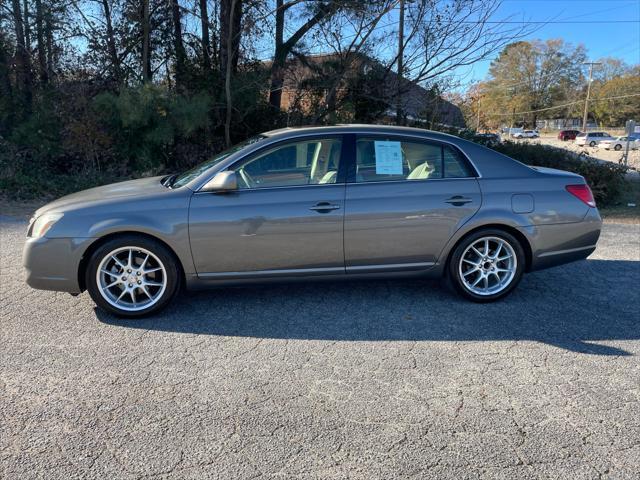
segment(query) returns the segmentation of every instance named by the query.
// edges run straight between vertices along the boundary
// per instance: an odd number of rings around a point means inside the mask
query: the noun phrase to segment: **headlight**
[[[62,213],[47,213],[30,221],[30,225],[27,236],[35,238],[39,238],[45,235],[47,232],[63,215]]]

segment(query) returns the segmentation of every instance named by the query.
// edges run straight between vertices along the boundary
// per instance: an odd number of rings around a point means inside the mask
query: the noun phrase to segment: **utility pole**
[[[397,97],[396,120],[396,125],[402,125],[403,121],[402,118],[403,114],[401,100],[402,102],[402,86],[403,64],[404,36],[404,0],[400,0],[399,5],[400,8],[399,13],[399,22],[398,45],[397,74]]]
[[[587,120],[588,114],[588,104],[590,95],[590,91],[592,80],[592,73],[594,65],[601,65],[601,62],[583,62],[584,65],[589,65],[589,75],[587,93],[585,101],[585,104],[583,118],[582,131],[586,133]]]
[[[480,127],[480,117],[481,101],[481,97],[479,94],[478,98],[477,117],[477,122],[476,133],[479,133]]]
[[[509,130],[509,138],[513,137],[512,136],[513,125],[515,120],[515,107],[513,107],[512,111],[511,122]]]

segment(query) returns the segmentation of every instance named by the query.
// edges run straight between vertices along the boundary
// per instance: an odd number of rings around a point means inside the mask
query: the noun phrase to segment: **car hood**
[[[35,218],[47,212],[64,212],[91,205],[104,204],[119,200],[125,198],[135,196],[141,198],[148,196],[156,195],[170,190],[161,184],[161,180],[162,176],[151,177],[121,182],[102,186],[85,190],[65,196],[47,204],[39,209],[35,213]]]

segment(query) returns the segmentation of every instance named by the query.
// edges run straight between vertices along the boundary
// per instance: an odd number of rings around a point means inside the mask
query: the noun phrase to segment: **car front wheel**
[[[454,288],[465,297],[476,302],[489,302],[497,300],[507,295],[517,286],[524,272],[525,260],[523,248],[517,239],[508,233],[500,230],[486,229],[474,233],[463,240],[455,249],[449,263],[449,277]]]
[[[119,316],[132,318],[144,316],[158,311],[167,305],[178,290],[181,276],[174,256],[164,245],[150,238],[134,235],[129,235],[109,240],[95,251],[89,261],[85,279],[88,292],[96,304],[103,309]]]
[[[622,145],[621,144],[617,144],[614,146],[614,150],[619,151],[622,149]]]
[[[597,143],[595,141],[591,141],[589,144],[590,147],[595,147]]]

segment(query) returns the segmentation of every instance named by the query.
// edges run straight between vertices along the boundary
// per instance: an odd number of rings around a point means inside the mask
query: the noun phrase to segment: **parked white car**
[[[632,137],[622,136],[613,139],[603,140],[598,143],[598,146],[607,150],[613,149],[614,150],[619,151],[626,148],[627,139],[629,138],[629,148],[634,150],[640,148],[640,139]]]
[[[520,139],[525,138],[536,138],[540,137],[538,131],[534,130],[523,130],[525,131],[514,133],[512,137]]]
[[[523,133],[524,129],[520,127],[514,127],[510,128],[503,128],[502,131],[503,134],[508,136],[511,137],[518,133]]]
[[[595,147],[600,142],[607,140],[614,140],[614,138],[606,132],[591,132],[587,133],[581,133],[576,136],[574,143],[580,146],[586,146]]]

